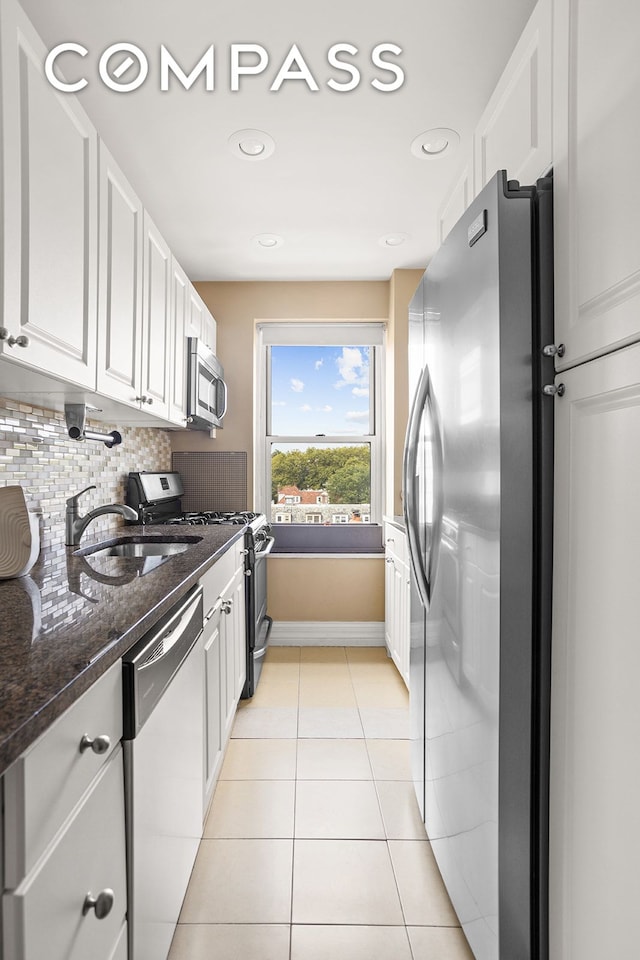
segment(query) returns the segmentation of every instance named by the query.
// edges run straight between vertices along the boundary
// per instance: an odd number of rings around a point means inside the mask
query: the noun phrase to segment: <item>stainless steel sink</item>
[[[185,552],[189,547],[190,543],[174,542],[127,542],[117,544],[93,551],[91,556],[128,557],[169,556]]]
[[[200,542],[202,538],[194,536],[177,538],[169,540],[151,536],[147,537],[132,536],[116,538],[96,544],[88,546],[76,551],[74,555],[100,559],[113,557],[130,558],[161,557],[168,557],[185,552],[192,544]]]

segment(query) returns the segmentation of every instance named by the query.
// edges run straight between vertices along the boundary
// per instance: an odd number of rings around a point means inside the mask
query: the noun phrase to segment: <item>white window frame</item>
[[[372,418],[372,434],[348,437],[328,435],[321,438],[306,436],[279,438],[282,442],[312,442],[316,438],[318,443],[369,443],[371,456],[371,475],[370,510],[371,522],[381,524],[383,515],[385,472],[385,405],[384,356],[386,337],[386,326],[382,321],[261,321],[256,324],[254,367],[254,382],[256,386],[254,397],[254,489],[255,510],[271,515],[271,502],[270,450],[274,437],[267,434],[270,411],[269,396],[270,389],[268,357],[270,345],[374,346],[372,367],[370,374],[373,393]]]
[[[322,524],[322,513],[309,512],[305,514],[305,523],[314,524]]]

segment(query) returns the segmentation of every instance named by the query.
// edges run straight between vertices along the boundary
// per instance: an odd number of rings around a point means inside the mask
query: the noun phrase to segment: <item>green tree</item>
[[[317,490],[326,489],[329,493],[330,502],[352,503],[369,501],[370,452],[367,444],[350,446],[310,447],[304,451],[294,450],[286,452],[275,451],[272,456],[272,499],[276,501],[278,488],[295,484],[300,490],[308,489]],[[358,496],[343,497],[344,491],[356,491]]]
[[[327,485],[330,503],[368,503],[370,498],[370,472],[368,464],[364,464],[353,458],[345,463],[343,467],[337,470],[330,479]]]

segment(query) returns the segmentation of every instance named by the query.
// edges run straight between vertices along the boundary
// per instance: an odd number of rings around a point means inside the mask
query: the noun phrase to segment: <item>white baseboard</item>
[[[330,622],[318,621],[274,621],[268,641],[275,646],[384,646],[384,621],[363,621],[359,622],[343,621]]]

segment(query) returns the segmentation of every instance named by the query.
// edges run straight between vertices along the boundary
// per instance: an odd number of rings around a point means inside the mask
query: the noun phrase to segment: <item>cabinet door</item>
[[[220,621],[221,615],[220,602],[218,602],[212,611],[209,619],[205,625],[206,638],[204,648],[205,706],[205,790],[203,811],[205,815],[220,770],[225,744],[223,722],[223,712],[226,712],[221,697],[226,688],[223,682],[224,672],[224,662],[222,655]]]
[[[394,562],[392,556],[385,556],[385,641],[389,655],[393,657],[394,640],[393,633],[395,622],[395,612],[394,605],[395,601],[394,584]]]
[[[470,156],[450,190],[438,214],[438,237],[440,244],[444,241],[451,229],[466,210],[475,195],[474,184],[474,165],[473,156]]]
[[[100,259],[98,361],[97,384],[98,390],[113,398],[138,406],[136,399],[140,394],[140,380],[142,365],[142,263],[143,215],[142,204],[104,145],[100,143],[99,185],[100,189]]]
[[[233,693],[235,705],[237,706],[246,678],[246,636],[244,590],[244,573],[242,567],[236,571],[232,589],[233,604],[232,611],[233,620],[232,620],[234,655],[234,670]]]
[[[216,351],[216,324],[215,320],[205,306],[202,318],[202,339],[205,345],[214,355]]]
[[[169,417],[171,421],[181,426],[185,425],[187,379],[187,364],[188,360],[187,349],[189,297],[189,280],[176,260],[172,257],[171,282],[171,310],[170,391],[171,389]]]
[[[97,281],[97,134],[75,97],[57,93],[43,75],[46,49],[15,0],[2,0],[0,11],[3,210],[3,325],[13,337],[28,336],[28,346],[9,346],[7,340],[0,341],[0,351],[15,360],[94,390],[96,383]]]
[[[640,180],[637,173],[637,158],[640,148],[638,112],[640,101],[640,61],[637,41],[640,34],[640,5],[628,0],[595,3],[584,0],[554,0],[554,175],[556,343],[564,342],[566,350],[560,369],[640,339],[640,248],[636,231],[640,216]]]
[[[531,184],[550,170],[552,162],[552,99],[551,76],[552,50],[551,27],[552,8],[551,0],[539,0],[526,26],[476,129],[475,142],[475,188],[478,193],[499,169],[506,169],[510,179],[517,179],[523,184]]]
[[[206,309],[203,302],[194,287],[190,285],[188,294],[189,300],[188,314],[189,336],[202,339],[203,331],[203,321]]]
[[[635,440],[640,434],[640,345],[633,345],[562,374],[566,394],[556,402],[556,450],[554,560],[554,617],[552,676],[550,839],[550,921],[551,957],[566,960],[601,960],[602,956],[633,957],[638,951],[635,918],[640,897],[640,878],[633,850],[640,834],[640,761],[637,742],[640,725],[638,615],[638,545],[640,541],[640,446]]]
[[[127,908],[126,897],[124,790],[121,747],[117,750],[96,779],[90,790],[45,855],[17,889],[4,895],[4,956],[13,960],[86,960],[106,960],[111,956],[124,922]],[[88,894],[95,898],[107,888],[114,893],[113,906],[107,915],[100,920],[91,908],[83,914],[83,905]]]
[[[170,318],[171,251],[150,218],[145,211],[144,220],[144,244],[143,265],[144,277],[143,300],[143,332],[141,389],[142,403],[149,404],[149,411],[157,416],[168,417],[170,394],[170,347],[171,341]]]

